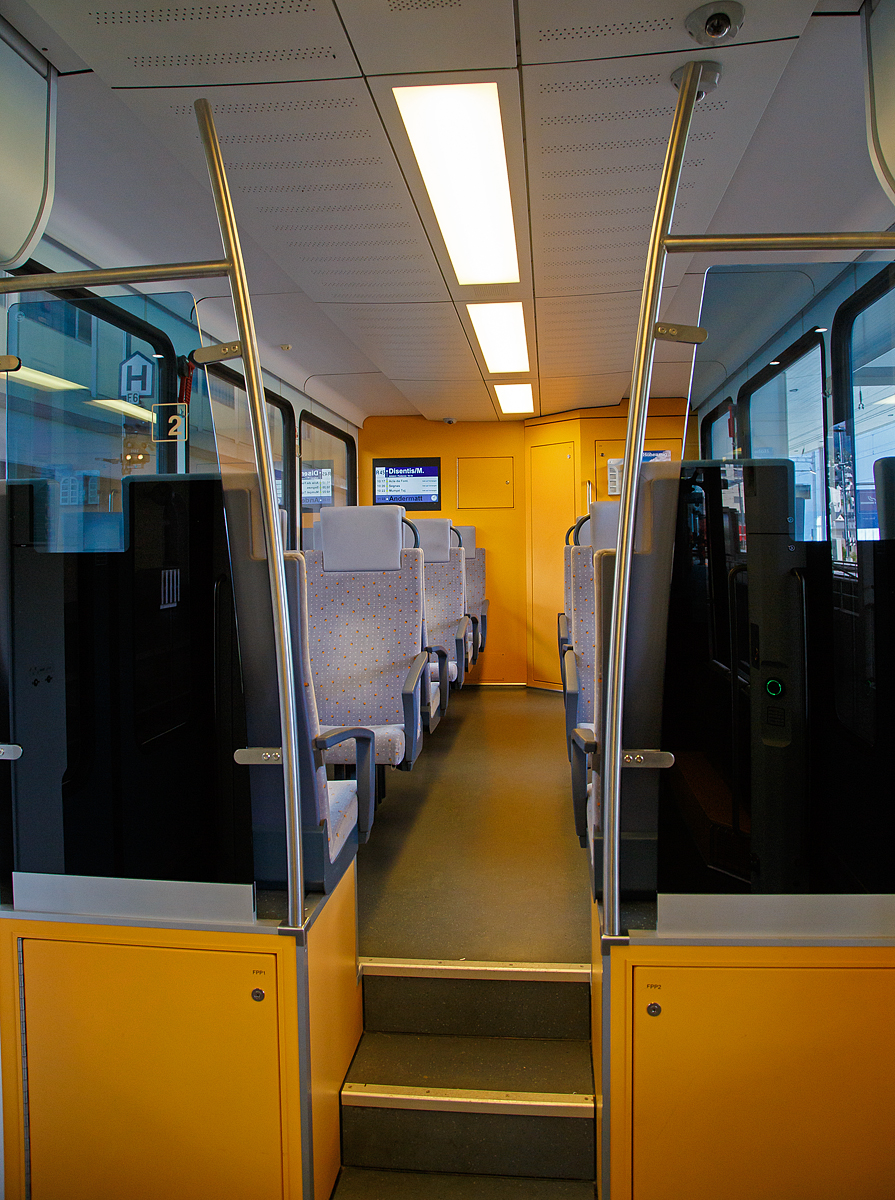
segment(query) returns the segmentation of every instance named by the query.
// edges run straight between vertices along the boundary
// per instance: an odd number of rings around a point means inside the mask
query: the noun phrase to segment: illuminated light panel
[[[42,391],[64,391],[87,390],[86,385],[81,385],[44,372],[23,366],[17,370],[10,372],[8,378],[13,382],[19,382]]]
[[[467,309],[489,371],[493,374],[523,372],[530,370],[522,302],[518,302],[467,304]]]
[[[517,283],[520,278],[497,83],[396,87],[392,89],[459,284]]]
[[[123,400],[110,398],[97,398],[85,402],[123,415],[150,423],[155,423],[156,418],[154,413],[138,405]]]
[[[528,383],[520,384],[501,384],[495,385],[495,390],[501,410],[504,414],[533,413],[534,409],[532,385]]]

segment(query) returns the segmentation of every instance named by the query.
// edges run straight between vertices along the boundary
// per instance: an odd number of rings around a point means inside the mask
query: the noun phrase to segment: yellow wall
[[[487,595],[490,602],[487,649],[468,677],[470,683],[524,683],[540,687],[560,687],[555,622],[563,605],[562,546],[565,533],[574,518],[587,512],[587,483],[591,484],[593,500],[606,499],[606,453],[614,454],[625,438],[628,402],[616,406],[583,410],[517,422],[458,422],[452,426],[418,417],[376,417],[367,419],[358,437],[359,503],[372,504],[372,459],[383,457],[441,457],[442,513],[418,513],[422,517],[440,515],[459,525],[476,525],[477,544],[487,549]],[[648,444],[669,448],[677,459],[683,444],[687,405],[683,399],[652,399],[647,426]],[[501,496],[483,486],[493,459],[512,460],[512,507],[490,507]],[[458,460],[463,460],[464,478],[480,478],[489,505],[458,507]],[[556,476],[556,499],[550,487],[553,472]]]
[[[523,447],[523,423],[490,423],[459,422],[451,426],[421,418],[392,418],[368,418],[358,438],[359,494],[360,504],[372,504],[372,458],[397,456],[420,457],[440,456],[443,500],[441,513],[421,512],[416,516],[451,518],[455,525],[475,525],[477,544],[486,548],[487,585],[485,591],[490,602],[487,649],[467,677],[470,683],[526,682],[525,535]],[[513,460],[513,507],[487,508],[457,508],[458,458],[509,458]]]

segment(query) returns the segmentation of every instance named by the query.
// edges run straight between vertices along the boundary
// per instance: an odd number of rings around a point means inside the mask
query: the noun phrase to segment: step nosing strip
[[[594,1119],[596,1098],[591,1094],[505,1091],[345,1083],[341,1093],[342,1105],[346,1107],[363,1107],[473,1113],[499,1113],[520,1116],[549,1116]]]
[[[498,962],[463,960],[438,960],[359,957],[359,964],[363,975],[394,977],[439,978],[589,983],[591,976],[591,963],[546,963]]]

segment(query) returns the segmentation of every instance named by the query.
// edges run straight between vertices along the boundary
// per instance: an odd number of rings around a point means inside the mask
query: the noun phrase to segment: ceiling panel
[[[394,384],[380,373],[317,375],[305,380],[304,389],[311,397],[328,406],[337,407],[347,401],[355,405],[360,415],[359,424],[363,424],[364,417],[380,415],[419,415],[416,407],[407,400]]]
[[[271,85],[261,89],[242,86],[215,90],[210,95],[238,219],[313,299],[319,302],[360,301],[435,301],[447,298],[447,290],[418,215],[366,87],[361,79]],[[192,105],[207,89],[125,89],[116,93],[154,129],[198,178],[208,179]]]
[[[324,310],[387,376],[397,381],[401,379],[420,379],[482,382],[479,369],[453,304],[448,302],[439,304],[411,304],[325,305]]]
[[[529,67],[523,72],[529,155],[529,180],[536,295],[578,294],[640,288],[651,220],[677,95],[670,81],[671,72],[692,58],[692,54]],[[707,228],[795,45],[786,41],[759,46],[733,45],[716,51],[723,68],[720,86],[696,107],[681,181],[680,202],[673,229],[701,232]],[[678,255],[669,261],[665,281],[675,285],[685,274],[686,260]]]
[[[493,421],[500,415],[483,381],[454,381],[395,379],[396,385],[415,407],[421,415],[431,420],[441,420],[448,418],[458,421]]]
[[[223,0],[219,3],[182,1],[171,5],[148,6],[142,1],[111,0],[99,5],[92,0],[32,0],[32,7],[52,25],[74,51],[112,87],[161,87],[354,77],[361,73],[336,11],[328,0]]]
[[[338,6],[356,54],[365,74],[395,74],[410,71],[419,72],[506,68],[515,68],[517,59],[515,23],[512,5],[503,0],[411,0],[390,0],[374,5],[367,0],[339,0]]]
[[[549,0],[519,0],[519,13],[522,60],[525,64],[623,57],[681,51],[705,50],[691,38],[684,25],[685,17],[698,5],[695,0],[627,0],[623,6],[616,0]],[[737,39],[742,43],[799,36],[814,9],[814,0],[747,0],[746,19]],[[711,47],[713,54],[723,47]]]

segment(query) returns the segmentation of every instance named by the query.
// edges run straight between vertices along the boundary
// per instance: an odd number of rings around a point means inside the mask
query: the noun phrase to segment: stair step
[[[363,959],[365,1028],[371,1031],[491,1037],[586,1039],[590,1032],[590,964],[545,964],[481,963],[408,960]]]
[[[342,1092],[343,1163],[370,1168],[588,1180],[594,1180],[595,1131],[593,1086],[589,1043],[585,1040],[459,1037],[367,1032],[362,1039]]]
[[[466,1175],[378,1170],[344,1166],[331,1200],[593,1200],[594,1187],[591,1181],[538,1179],[487,1175]]]

